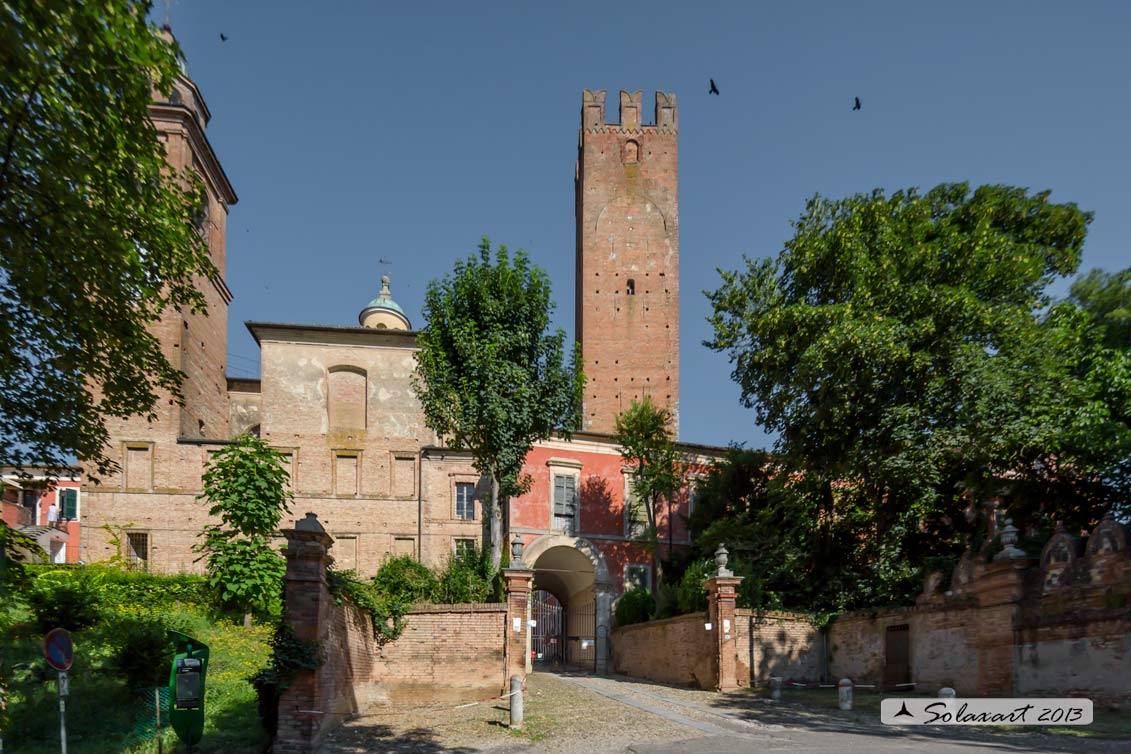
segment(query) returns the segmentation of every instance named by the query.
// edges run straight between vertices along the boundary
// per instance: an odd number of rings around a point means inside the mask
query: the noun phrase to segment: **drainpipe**
[[[418,477],[417,484],[418,494],[417,525],[417,561],[423,564],[424,560],[423,523],[423,506],[422,489],[423,469],[424,461],[428,453],[428,447],[421,448],[420,458],[418,464]]]

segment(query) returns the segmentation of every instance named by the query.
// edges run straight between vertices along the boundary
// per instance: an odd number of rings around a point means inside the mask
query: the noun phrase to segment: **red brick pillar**
[[[1015,695],[1015,631],[1022,592],[1024,571],[1033,565],[1033,561],[1026,558],[1000,560],[986,566],[977,573],[970,589],[976,597],[978,606],[973,612],[972,643],[977,656],[976,696],[1000,696],[1007,697]]]
[[[307,513],[305,519],[296,523],[295,529],[282,531],[287,540],[284,601],[287,617],[297,637],[304,642],[323,642],[328,632],[328,617],[330,598],[326,577],[326,569],[334,559],[328,554],[333,541],[318,521],[315,513]],[[278,725],[273,750],[276,754],[309,754],[317,750],[321,740],[328,702],[323,696],[332,690],[323,686],[320,669],[299,671],[287,688],[281,690],[278,708]]]
[[[716,575],[706,582],[709,603],[708,614],[711,624],[711,633],[715,636],[717,652],[714,665],[717,671],[715,689],[723,692],[739,688],[738,675],[736,608],[737,587],[744,579],[735,576],[727,567],[728,553],[724,545],[720,543],[715,553]]]
[[[533,579],[533,571],[523,568],[509,568],[503,570],[507,603],[505,634],[505,665],[504,694],[508,691],[509,678],[516,674],[526,678],[526,659],[528,654],[527,629],[529,598]]]

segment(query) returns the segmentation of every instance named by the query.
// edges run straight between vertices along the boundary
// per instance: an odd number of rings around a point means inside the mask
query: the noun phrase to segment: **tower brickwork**
[[[617,414],[645,395],[672,412],[674,428],[678,433],[679,365],[679,247],[677,180],[678,114],[675,95],[656,91],[655,124],[642,124],[642,92],[621,91],[619,123],[605,123],[605,91],[584,90],[576,179],[576,328],[588,381],[583,400],[583,430],[612,434]]]

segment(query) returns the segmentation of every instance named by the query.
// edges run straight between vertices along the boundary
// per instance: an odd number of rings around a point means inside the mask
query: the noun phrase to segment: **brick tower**
[[[677,147],[678,117],[675,95],[656,91],[655,125],[641,124],[642,93],[621,91],[619,123],[605,124],[605,91],[584,90],[578,160],[576,170],[576,329],[588,380],[583,403],[583,430],[611,434],[617,414],[643,395],[672,410],[674,429],[678,434],[679,366],[679,250],[677,183]]]

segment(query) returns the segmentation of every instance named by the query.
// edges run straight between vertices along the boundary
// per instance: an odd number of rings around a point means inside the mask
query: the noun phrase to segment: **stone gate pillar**
[[[519,675],[525,679],[527,672],[527,658],[529,654],[528,631],[529,603],[534,573],[528,568],[522,560],[523,545],[520,536],[516,535],[512,548],[512,567],[502,570],[505,586],[507,607],[504,644],[505,660],[505,676],[503,680],[503,693],[507,693],[509,680],[512,675]]]
[[[717,655],[715,665],[717,669],[715,690],[726,691],[739,688],[737,673],[737,645],[736,604],[737,588],[743,579],[734,576],[732,571],[726,568],[728,553],[721,543],[715,555],[716,575],[706,582],[709,606],[708,613],[712,626],[712,632],[716,638]]]
[[[281,531],[288,543],[285,551],[286,567],[284,592],[287,617],[297,638],[305,642],[322,642],[327,634],[330,598],[325,572],[333,560],[329,553],[333,540],[325,531],[314,513],[307,513],[304,519],[297,522],[294,529]],[[305,754],[316,751],[321,741],[324,719],[325,695],[320,670],[299,670],[287,688],[280,690],[277,732],[273,750],[278,754]]]

